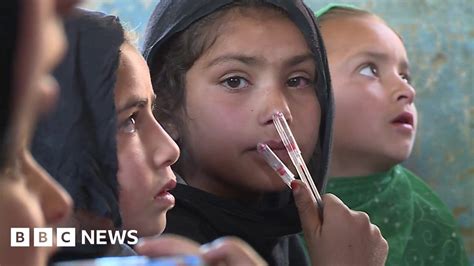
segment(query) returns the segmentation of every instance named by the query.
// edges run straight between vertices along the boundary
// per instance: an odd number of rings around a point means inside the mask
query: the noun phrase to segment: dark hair
[[[0,170],[4,168],[9,155],[8,149],[9,141],[9,129],[12,112],[12,106],[14,91],[14,60],[16,55],[18,34],[20,19],[21,5],[20,1],[2,1],[0,5],[0,40],[2,40],[0,52],[0,84],[2,92],[0,98]]]

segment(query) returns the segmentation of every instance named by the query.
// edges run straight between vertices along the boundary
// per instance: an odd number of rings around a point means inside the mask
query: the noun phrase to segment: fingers
[[[317,208],[315,204],[311,205],[311,200],[308,188],[305,190],[304,184],[300,181],[301,186],[299,191],[294,189],[294,196],[300,214],[300,218],[303,228],[308,249],[313,265],[383,265],[387,256],[388,246],[386,241],[382,236],[378,227],[371,223],[369,217],[366,213],[349,209],[340,199],[331,194],[326,194],[321,197],[324,203],[324,220],[323,224],[319,224],[319,228],[316,232],[310,225],[319,223]]]
[[[267,265],[265,261],[246,243],[238,238],[232,237],[223,237],[201,247],[202,256],[205,262],[211,265]]]
[[[316,204],[311,197],[311,193],[308,187],[300,180],[295,180],[291,182],[293,194],[298,211],[301,222],[302,227],[305,235],[310,234],[318,234],[322,226],[318,208]]]
[[[385,265],[386,260],[387,258],[389,247],[388,243],[384,237],[382,235],[380,230],[376,225],[372,224],[371,226],[371,230],[372,238],[378,240],[378,244],[377,244],[373,254],[373,260],[371,264],[374,265]]]
[[[176,235],[164,235],[159,237],[141,238],[138,244],[134,248],[137,253],[141,255],[152,257],[172,256],[185,255],[199,255],[200,253],[199,244],[189,239]]]

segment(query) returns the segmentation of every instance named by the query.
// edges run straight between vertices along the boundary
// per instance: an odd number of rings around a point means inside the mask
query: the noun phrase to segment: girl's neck
[[[378,173],[386,172],[397,163],[389,160],[380,156],[373,156],[366,154],[358,154],[356,155],[352,154],[342,155],[334,152],[331,158],[331,162],[329,172],[329,177],[353,177],[366,176]]]

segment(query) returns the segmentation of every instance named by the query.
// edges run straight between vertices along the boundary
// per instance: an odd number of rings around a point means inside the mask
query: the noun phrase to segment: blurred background
[[[412,156],[405,165],[428,183],[451,209],[459,225],[472,264],[474,264],[474,96],[473,58],[474,50],[474,2],[470,0],[423,0],[419,1],[401,0],[361,0],[357,1],[338,1],[342,3],[350,3],[378,14],[404,38],[411,65],[414,85],[417,92],[416,104],[419,112],[419,124],[417,138]],[[84,2],[83,7],[108,13],[118,15],[127,28],[137,33],[139,46],[148,19],[158,0],[90,0]],[[314,11],[332,1],[320,0],[305,0]]]

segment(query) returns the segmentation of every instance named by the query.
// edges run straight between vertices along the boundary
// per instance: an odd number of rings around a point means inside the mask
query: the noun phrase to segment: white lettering
[[[110,230],[108,231],[109,239],[111,244],[116,244],[117,241],[118,243],[119,244],[124,244],[126,235],[126,231],[122,231],[116,230],[117,231]]]
[[[95,244],[94,234],[94,230],[90,231],[90,235],[86,230],[82,230],[81,233],[81,244],[85,245],[88,244]],[[87,241],[89,243],[86,243],[86,239]]]
[[[76,238],[76,233],[75,228],[57,228],[56,235],[57,235],[56,242],[58,247],[73,247],[75,246]]]
[[[53,240],[53,232],[52,228],[34,228],[34,246],[37,247],[51,247],[53,243],[52,238]]]
[[[11,228],[10,239],[10,246],[13,247],[29,247],[30,243],[29,239],[30,233],[30,232],[29,228]]]
[[[133,245],[134,245],[138,243],[138,241],[137,230],[131,230],[127,232],[128,239],[131,240],[126,244]]]
[[[107,240],[107,230],[97,230],[96,233],[96,240],[97,240],[95,244],[98,245],[106,245],[107,243],[106,238]]]

